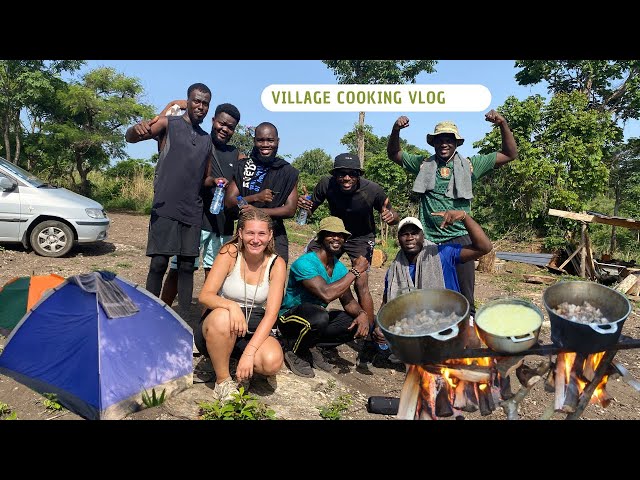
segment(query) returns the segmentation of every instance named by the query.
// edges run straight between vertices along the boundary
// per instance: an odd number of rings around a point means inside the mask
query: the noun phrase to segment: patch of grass
[[[343,413],[347,411],[350,406],[352,402],[352,396],[348,394],[344,394],[335,399],[327,405],[318,408],[320,417],[326,420],[340,420]]]
[[[200,419],[205,420],[272,420],[276,419],[275,412],[266,405],[258,400],[256,397],[245,392],[244,387],[239,387],[239,394],[233,394],[234,398],[226,403],[222,403],[218,401],[210,402],[203,402],[199,404],[200,410]]]
[[[152,392],[151,397],[144,388],[141,395],[143,404],[148,408],[155,407],[160,405],[165,402],[165,397],[166,389],[163,390],[158,398],[156,394],[155,388],[152,388]]]
[[[62,405],[58,401],[56,393],[42,393],[45,398],[42,402],[46,409],[56,411],[62,411],[63,409]]]
[[[120,268],[131,268],[133,265],[130,263],[119,263],[115,265]]]

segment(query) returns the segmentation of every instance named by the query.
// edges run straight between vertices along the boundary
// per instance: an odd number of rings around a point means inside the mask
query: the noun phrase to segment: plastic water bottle
[[[298,214],[296,218],[296,222],[300,225],[305,225],[307,221],[308,213],[309,215],[309,210],[302,208],[300,208]],[[310,195],[306,195],[305,198],[307,200],[311,200],[312,196]]]
[[[237,196],[237,199],[238,207],[241,207],[245,205],[248,205],[248,202],[241,196]]]
[[[224,197],[224,186],[223,182],[219,182],[214,192],[213,199],[211,203],[210,212],[213,214],[219,214],[222,209]]]

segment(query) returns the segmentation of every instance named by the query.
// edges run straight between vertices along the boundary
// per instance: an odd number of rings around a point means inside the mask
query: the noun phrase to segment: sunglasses
[[[336,172],[336,176],[340,178],[342,178],[348,176],[352,178],[355,178],[360,176],[360,171],[356,170],[339,170],[337,171]]]

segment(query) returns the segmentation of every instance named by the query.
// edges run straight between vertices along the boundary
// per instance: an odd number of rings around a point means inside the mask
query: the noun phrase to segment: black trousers
[[[279,317],[277,322],[278,328],[285,341],[286,348],[296,353],[306,354],[312,346],[330,347],[337,346],[353,340],[357,327],[347,330],[354,320],[350,315],[340,310],[327,311],[323,306],[308,303],[304,303],[289,310]]]

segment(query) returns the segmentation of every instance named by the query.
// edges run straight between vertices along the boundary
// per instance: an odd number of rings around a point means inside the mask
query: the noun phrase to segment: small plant
[[[239,394],[234,394],[232,400],[222,403],[217,400],[213,402],[203,402],[199,404],[200,410],[200,419],[205,420],[275,420],[275,412],[266,405],[259,401],[256,397],[245,392],[244,387],[239,387]]]
[[[16,412],[13,412],[11,408],[8,404],[1,402],[0,403],[0,420],[16,420],[17,416]]]
[[[43,402],[44,407],[49,410],[59,411],[63,410],[63,408],[60,403],[58,403],[57,399],[57,395],[54,393],[42,393],[45,398]]]
[[[118,263],[116,266],[120,268],[131,268],[132,266],[132,264],[130,263],[126,263],[126,262],[124,263]]]
[[[155,388],[152,388],[152,393],[150,397],[146,390],[147,389],[143,389],[142,396],[142,400],[144,404],[147,408],[155,407],[160,405],[165,402],[165,397],[166,389],[163,390],[158,398],[156,394]]]
[[[340,420],[343,413],[347,411],[352,402],[352,397],[348,394],[340,395],[340,396],[327,405],[322,407],[317,407],[319,410],[320,417],[326,420]]]

